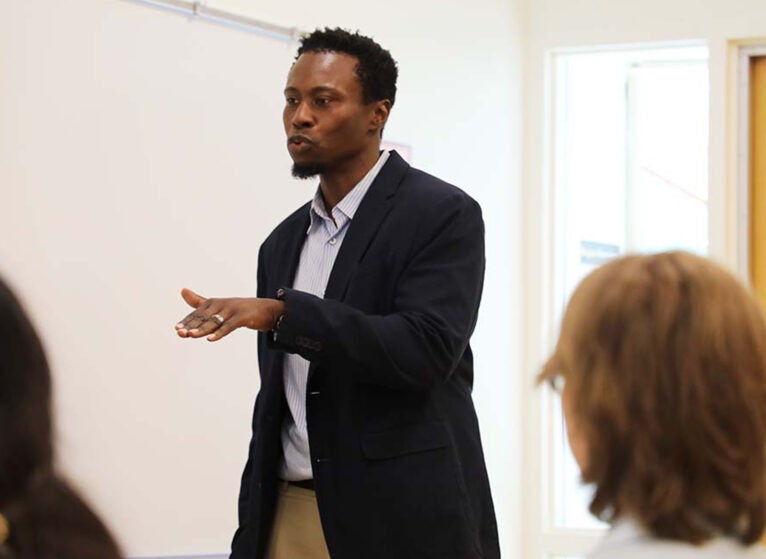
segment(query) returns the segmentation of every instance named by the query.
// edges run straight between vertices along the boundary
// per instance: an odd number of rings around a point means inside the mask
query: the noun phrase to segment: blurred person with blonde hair
[[[51,377],[42,344],[23,308],[8,286],[0,278],[0,559],[117,559],[121,557],[117,545],[105,526],[72,487],[55,471],[51,411]]]
[[[763,533],[766,511],[766,321],[758,300],[732,274],[708,260],[682,251],[652,255],[621,257],[599,268],[581,282],[568,304],[556,349],[538,377],[560,390],[570,446],[581,470],[583,481],[595,487],[589,511],[612,527],[588,559],[627,559],[650,556],[654,559],[766,558],[766,551],[757,544]]]

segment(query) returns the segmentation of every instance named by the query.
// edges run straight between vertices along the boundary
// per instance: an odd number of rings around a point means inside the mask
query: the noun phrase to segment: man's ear
[[[371,124],[371,130],[378,131],[382,130],[387,122],[391,107],[391,103],[388,99],[374,102]]]

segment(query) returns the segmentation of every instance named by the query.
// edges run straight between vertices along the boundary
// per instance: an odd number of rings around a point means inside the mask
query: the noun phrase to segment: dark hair
[[[711,261],[682,251],[652,255],[622,257],[599,268],[581,282],[568,304],[557,347],[540,376],[541,381],[562,375],[565,381],[564,394],[575,429],[582,435],[586,452],[582,478],[596,487],[589,510],[606,521],[623,516],[633,517],[657,537],[699,544],[719,534],[734,537],[744,544],[755,543],[763,534],[766,509],[766,320],[759,302],[732,274]]]
[[[389,100],[393,107],[396,95],[396,84],[398,73],[397,66],[390,53],[370,38],[362,35],[357,32],[353,33],[340,28],[331,29],[326,27],[324,30],[318,29],[309,34],[302,37],[296,59],[303,53],[312,52],[334,52],[347,54],[357,58],[356,73],[362,86],[363,98],[365,103],[383,100]]]
[[[67,559],[120,559],[121,555],[118,546],[103,523],[72,487],[52,472],[38,474],[29,485],[23,498],[4,506],[3,512],[8,522],[10,534],[7,541],[0,548],[0,559],[39,559],[44,558]]]
[[[5,283],[0,280],[0,501],[16,499],[24,490],[33,471],[50,469],[53,457],[51,425],[51,381],[47,362],[42,345],[33,327],[18,301]]]
[[[24,310],[8,286],[0,278],[0,512],[10,528],[6,540],[0,543],[0,558],[33,559],[52,557],[59,559],[117,559],[121,556],[118,547],[106,528],[74,490],[55,473],[53,465],[54,458],[51,411],[51,377],[42,344]]]

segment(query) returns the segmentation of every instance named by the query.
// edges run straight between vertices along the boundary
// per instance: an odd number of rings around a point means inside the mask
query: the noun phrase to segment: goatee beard
[[[294,163],[292,167],[292,176],[299,179],[308,179],[321,174],[325,171],[325,166],[320,163],[310,163],[302,164]]]

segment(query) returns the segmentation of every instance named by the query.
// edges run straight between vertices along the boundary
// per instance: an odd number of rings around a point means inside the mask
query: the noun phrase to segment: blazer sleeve
[[[276,332],[271,334],[270,347],[299,354],[310,361],[327,364],[330,369],[340,367],[353,371],[360,381],[399,389],[426,390],[448,379],[462,357],[476,322],[484,275],[484,227],[479,204],[461,191],[444,198],[431,206],[427,215],[420,220],[410,257],[394,286],[392,313],[385,315],[368,315],[339,301],[327,300],[296,290],[284,289],[285,313]]]

